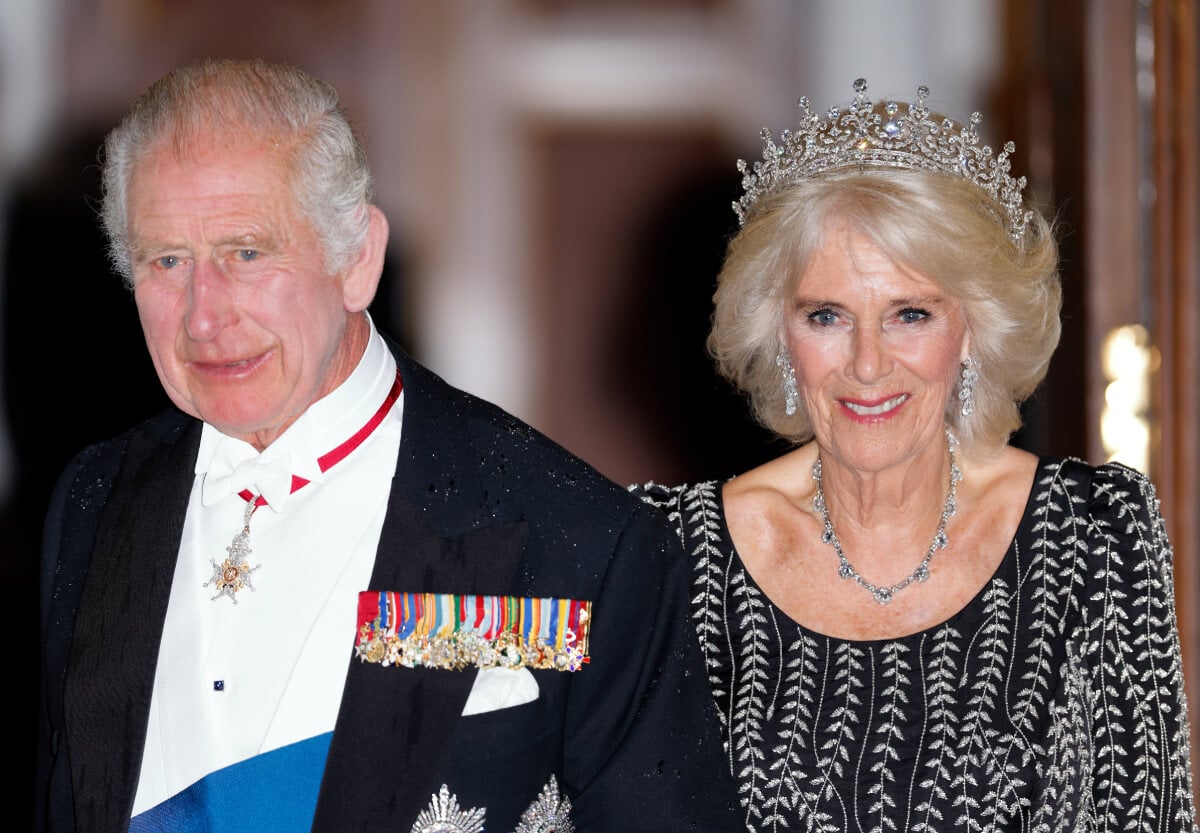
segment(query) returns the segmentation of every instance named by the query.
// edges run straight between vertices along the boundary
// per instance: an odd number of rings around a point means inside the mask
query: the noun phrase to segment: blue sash
[[[134,817],[129,827],[129,833],[227,833],[244,830],[259,833],[298,833],[311,830],[319,789],[332,734],[328,732],[254,757],[209,774],[179,793]]]

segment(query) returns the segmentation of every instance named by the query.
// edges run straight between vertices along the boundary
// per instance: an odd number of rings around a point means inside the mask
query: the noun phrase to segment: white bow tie
[[[202,501],[204,505],[210,505],[230,494],[236,494],[246,490],[257,496],[262,496],[275,511],[282,511],[292,490],[292,456],[285,453],[266,463],[261,462],[259,458],[244,460],[231,469],[228,461],[215,460],[204,478],[202,486]]]

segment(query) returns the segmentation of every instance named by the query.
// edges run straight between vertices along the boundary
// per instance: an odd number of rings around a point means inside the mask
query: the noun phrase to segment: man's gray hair
[[[311,222],[324,253],[325,267],[332,275],[351,264],[364,243],[368,222],[367,206],[373,201],[372,180],[362,140],[340,106],[337,90],[297,68],[258,60],[203,60],[173,71],[155,82],[140,96],[106,140],[103,152],[103,192],[101,214],[113,267],[132,288],[128,207],[129,182],[136,164],[169,143],[178,157],[186,154],[191,145],[214,135],[273,139],[292,162],[292,193],[302,214]]]

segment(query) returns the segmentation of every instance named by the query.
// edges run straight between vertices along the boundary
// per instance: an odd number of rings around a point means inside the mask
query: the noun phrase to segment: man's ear
[[[346,312],[357,313],[365,310],[372,300],[377,290],[382,273],[386,252],[389,233],[389,227],[385,216],[378,207],[369,204],[368,209],[368,228],[358,259],[345,270],[342,275],[343,304]]]

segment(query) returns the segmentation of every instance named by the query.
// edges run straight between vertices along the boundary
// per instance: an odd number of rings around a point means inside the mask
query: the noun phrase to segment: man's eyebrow
[[[159,241],[144,237],[136,238],[131,237],[128,244],[128,249],[132,258],[136,259],[145,258],[153,253],[188,249],[186,245],[165,240]]]

